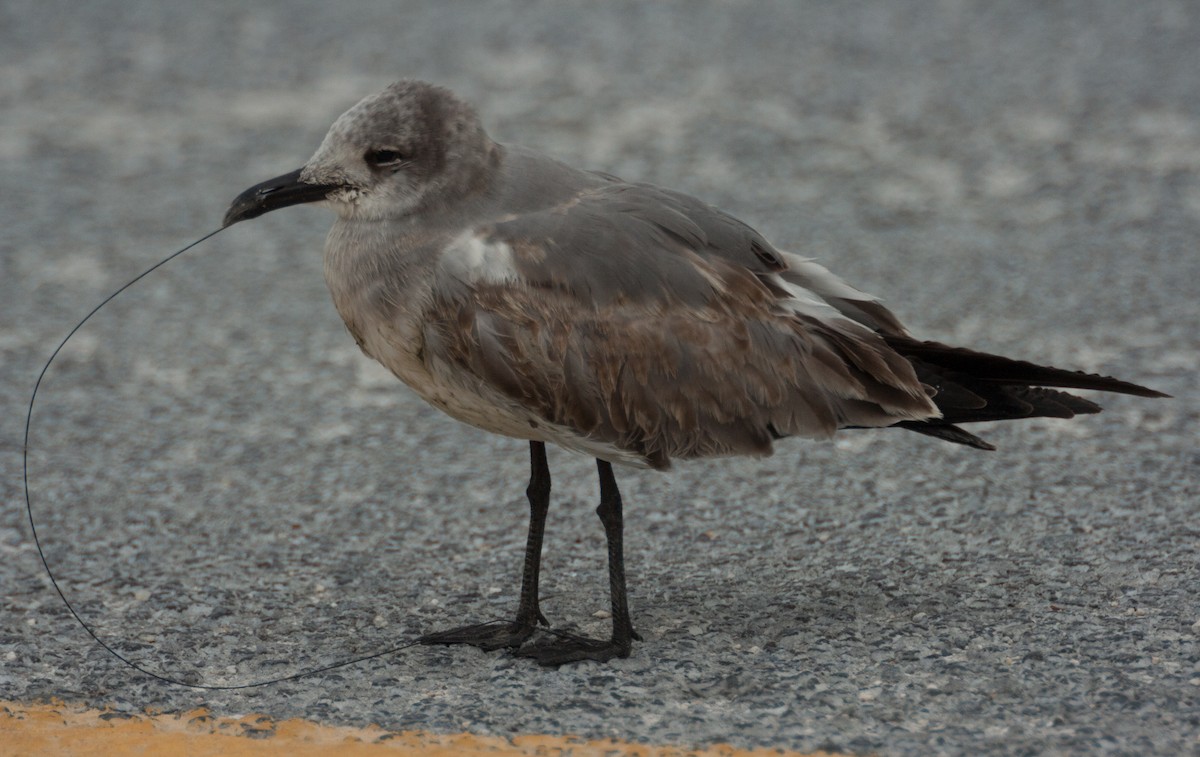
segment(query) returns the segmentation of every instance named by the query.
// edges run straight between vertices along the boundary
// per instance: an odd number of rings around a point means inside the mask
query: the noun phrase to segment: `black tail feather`
[[[1163,398],[1169,395],[1132,383],[1101,375],[1060,369],[929,341],[921,341],[901,336],[883,335],[890,347],[911,360],[919,360],[942,369],[971,376],[977,380],[997,384],[1086,389],[1148,397]]]
[[[1037,417],[1071,418],[1078,414],[1096,414],[1102,409],[1096,403],[1050,387],[1097,390],[1147,397],[1168,397],[1162,393],[1139,385],[1100,375],[1060,369],[932,342],[923,342],[906,337],[885,335],[888,344],[912,363],[918,377],[933,389],[933,400],[944,416],[938,420],[898,422],[898,427],[981,449],[995,449],[989,443],[957,427],[956,423],[995,421]]]
[[[988,451],[993,451],[997,448],[990,443],[952,424],[935,422],[926,422],[906,421],[895,424],[895,426],[944,440]]]

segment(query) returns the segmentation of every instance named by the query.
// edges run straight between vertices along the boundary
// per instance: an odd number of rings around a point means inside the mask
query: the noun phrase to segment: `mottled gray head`
[[[496,147],[486,135],[474,110],[447,90],[414,80],[402,80],[359,102],[335,121],[317,151],[303,168],[250,188],[234,201],[225,218],[225,226],[288,205],[308,202],[326,205],[343,218],[369,220],[396,218],[436,208],[438,204],[478,191],[485,184]]]

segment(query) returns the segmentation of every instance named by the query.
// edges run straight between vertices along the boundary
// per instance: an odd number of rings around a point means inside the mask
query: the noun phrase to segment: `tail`
[[[1038,417],[1071,418],[1078,414],[1100,413],[1100,406],[1088,400],[1049,387],[1096,390],[1147,397],[1166,397],[1170,396],[1136,384],[1104,376],[1054,368],[928,341],[920,341],[904,336],[885,335],[887,343],[912,364],[920,380],[934,389],[933,400],[943,414],[943,418],[926,421],[903,421],[896,426],[945,440],[987,450],[996,449],[992,444],[954,425],[958,423],[993,421]]]

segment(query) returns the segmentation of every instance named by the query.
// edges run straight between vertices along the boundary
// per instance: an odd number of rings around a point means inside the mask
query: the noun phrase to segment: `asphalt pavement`
[[[196,3],[8,1],[0,7],[0,587],[0,701],[53,699],[120,712],[208,710],[218,716],[254,713],[342,726],[485,735],[552,734],[639,742],[905,754],[1185,753],[1200,750],[1200,95],[1200,9],[1186,2],[796,2]],[[685,190],[744,218],[781,247],[814,257],[887,304],[920,336],[1135,381],[1175,395],[1170,401],[1104,396],[1101,416],[973,428],[1001,448],[988,454],[896,431],[856,431],[831,442],[785,441],[774,457],[679,464],[671,474],[622,470],[631,607],[642,640],[627,660],[546,670],[499,652],[419,647],[276,685],[219,692],[168,685],[123,665],[86,635],[50,587],[32,542],[21,479],[25,404],[42,364],[69,329],[107,294],[183,244],[217,227],[228,202],[246,187],[302,165],[341,111],[401,76],[444,83],[477,105],[494,139],[533,146],[575,164]],[[334,312],[322,282],[320,252],[330,217],[318,208],[293,208],[231,228],[129,288],[74,335],[42,382],[28,450],[32,502],[46,556],[78,613],[115,649],[158,674],[206,685],[237,685],[286,676],[390,648],[429,631],[513,611],[526,519],[527,445],[466,428],[428,407],[360,354]],[[554,625],[605,633],[607,598],[593,462],[555,449],[542,607]]]

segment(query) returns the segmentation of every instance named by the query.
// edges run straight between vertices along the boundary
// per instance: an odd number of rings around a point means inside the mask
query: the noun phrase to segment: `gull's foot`
[[[589,660],[599,662],[605,662],[615,657],[625,658],[629,656],[631,649],[631,641],[605,640],[599,640],[559,631],[553,631],[549,636],[521,647],[513,653],[517,656],[535,659],[542,666],[555,667],[563,664]]]
[[[492,621],[494,622],[470,625],[433,633],[420,637],[419,642],[428,645],[443,645],[464,644],[474,646],[487,651],[493,651],[498,649],[519,647],[534,634],[534,625],[512,622]]]

